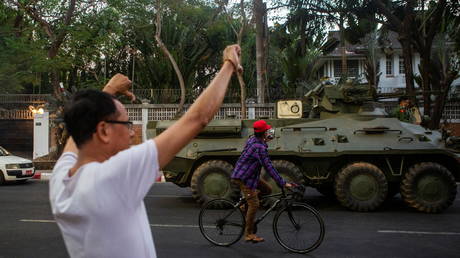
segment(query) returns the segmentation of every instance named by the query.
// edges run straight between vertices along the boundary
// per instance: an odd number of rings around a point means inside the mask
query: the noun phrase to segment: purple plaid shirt
[[[248,188],[252,189],[256,189],[259,181],[262,165],[268,173],[275,179],[279,186],[284,186],[285,182],[273,166],[268,154],[267,148],[268,148],[267,144],[263,140],[253,136],[248,139],[248,140],[244,149],[239,159],[238,160],[231,176],[231,178],[241,180]]]

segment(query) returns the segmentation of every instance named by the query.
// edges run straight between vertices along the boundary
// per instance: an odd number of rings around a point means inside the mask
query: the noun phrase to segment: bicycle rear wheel
[[[283,208],[275,215],[273,223],[273,229],[275,237],[279,244],[288,250],[297,253],[307,253],[317,248],[323,240],[325,232],[325,228],[323,220],[318,211],[306,204],[300,203],[295,203]]]
[[[238,207],[234,207],[233,203],[225,199],[216,199],[208,202],[202,207],[199,216],[199,227],[202,234],[207,240],[216,245],[221,246],[230,246],[239,240],[243,235],[245,224],[245,219],[242,212]]]

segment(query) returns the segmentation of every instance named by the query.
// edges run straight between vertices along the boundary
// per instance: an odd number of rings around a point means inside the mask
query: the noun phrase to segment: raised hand
[[[241,50],[240,46],[236,44],[228,46],[227,46],[223,52],[223,58],[224,62],[229,62],[233,65],[234,69],[234,71],[238,71],[236,72],[241,73],[243,72],[243,69],[240,62]]]
[[[133,93],[129,91],[132,82],[130,81],[128,77],[122,74],[118,73],[110,79],[110,80],[106,85],[103,90],[103,91],[113,95],[119,94],[124,95],[131,99],[131,101],[135,101],[136,97]]]

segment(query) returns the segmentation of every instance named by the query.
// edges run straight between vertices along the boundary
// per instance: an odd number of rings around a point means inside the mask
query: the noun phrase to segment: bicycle
[[[260,200],[276,197],[274,203],[260,216],[255,221],[254,228],[257,232],[257,224],[261,222],[268,214],[277,209],[273,222],[272,228],[276,239],[281,246],[290,251],[297,253],[308,253],[319,247],[323,240],[325,232],[324,222],[319,212],[314,208],[305,203],[296,201],[303,197],[303,193],[305,189],[303,186],[295,186],[288,194],[283,190],[279,193],[262,196]],[[245,217],[240,207],[247,206],[247,200],[242,196],[235,204],[226,199],[215,199],[208,202],[201,208],[199,215],[199,227],[202,234],[208,241],[215,245],[222,246],[229,246],[240,240],[243,235],[245,224]]]

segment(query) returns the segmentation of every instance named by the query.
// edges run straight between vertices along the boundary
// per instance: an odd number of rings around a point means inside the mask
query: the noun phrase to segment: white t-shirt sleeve
[[[129,203],[135,205],[142,201],[157,178],[159,173],[159,167],[157,149],[154,140],[149,140],[141,144],[132,147],[117,154],[101,164],[100,169],[97,174],[97,178],[101,180],[100,183],[112,184],[113,189],[117,192],[119,196]]]
[[[64,186],[60,182],[68,175],[69,171],[75,164],[77,160],[77,154],[72,152],[64,152],[61,156],[56,163],[53,169],[52,175],[49,183],[50,189],[49,194],[52,208],[54,214],[55,208],[54,210],[55,201],[58,195],[64,190]]]
[[[77,154],[73,152],[67,152],[63,153],[56,163],[53,169],[53,174],[54,176],[55,174],[54,172],[61,173],[61,171],[67,171],[74,166],[77,160]]]

